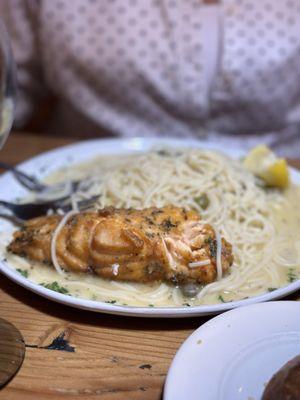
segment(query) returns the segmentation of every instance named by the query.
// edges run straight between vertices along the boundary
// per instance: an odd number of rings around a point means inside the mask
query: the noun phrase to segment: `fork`
[[[64,182],[52,185],[48,185],[41,183],[38,179],[33,176],[27,174],[15,167],[11,165],[4,162],[0,162],[0,169],[3,169],[12,172],[14,176],[20,184],[29,190],[35,192],[42,194],[47,194],[52,193],[56,194],[66,188],[66,187],[69,182]],[[82,181],[70,181],[70,192],[69,194],[75,192],[81,182]]]
[[[34,203],[30,203],[18,204],[0,200],[0,205],[10,210],[17,218],[22,220],[26,220],[40,216],[45,215],[49,209],[54,211],[61,210],[64,212],[69,212],[72,208],[72,204],[65,204],[65,201],[47,201]],[[88,208],[92,206],[95,202],[99,196],[94,196],[89,199],[85,199],[77,203],[79,210],[83,210]]]

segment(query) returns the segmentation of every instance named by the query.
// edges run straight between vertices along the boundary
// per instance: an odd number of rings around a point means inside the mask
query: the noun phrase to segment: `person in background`
[[[18,68],[19,95],[17,103],[15,125],[21,128],[26,124],[43,99],[50,94],[57,99],[56,106],[45,127],[48,132],[89,137],[93,135],[117,137],[151,136],[189,138],[217,141],[225,146],[236,146],[247,149],[258,143],[266,143],[284,156],[300,156],[300,2],[295,0],[214,0],[41,0],[0,0],[0,12],[11,37],[14,55]]]

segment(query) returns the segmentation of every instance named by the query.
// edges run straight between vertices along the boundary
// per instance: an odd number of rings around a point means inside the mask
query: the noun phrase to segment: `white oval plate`
[[[110,139],[106,140],[100,139],[81,142],[44,153],[29,160],[19,165],[22,170],[41,179],[52,172],[63,167],[82,162],[101,154],[122,154],[145,151],[149,150],[155,146],[161,146],[165,145],[178,148],[193,147],[209,149],[225,152],[232,157],[240,157],[243,153],[237,149],[224,149],[224,146],[187,139],[183,140],[177,139],[133,138],[131,139]],[[262,295],[244,300],[219,304],[188,307],[171,307],[155,308],[124,306],[115,305],[67,296],[50,290],[30,281],[11,268],[6,262],[0,260],[0,271],[10,279],[34,292],[52,300],[78,308],[107,313],[147,317],[186,317],[212,314],[221,312],[244,305],[281,298],[300,289],[300,280],[292,283],[287,286]],[[27,196],[27,191],[16,182],[11,173],[6,173],[0,176],[1,199],[10,201]],[[0,219],[0,232],[11,229],[12,225],[6,221]],[[294,170],[291,170],[292,180],[300,184],[300,174]]]
[[[164,393],[164,400],[260,400],[266,384],[272,376],[276,372],[289,360],[300,354],[300,303],[296,301],[279,301],[252,305],[229,311],[210,320],[195,331],[183,344],[178,351],[172,363],[167,376]]]

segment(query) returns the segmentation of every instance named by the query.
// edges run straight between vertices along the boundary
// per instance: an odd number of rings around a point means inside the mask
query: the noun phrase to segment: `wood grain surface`
[[[0,388],[3,386],[13,377],[20,367],[23,361],[25,353],[25,344],[22,337],[20,331],[15,328],[12,324],[7,321],[0,318]]]
[[[0,392],[0,400],[38,400],[49,399],[53,400],[72,399],[133,400],[137,399],[150,400],[160,400],[166,374],[176,351],[189,334],[207,320],[203,318],[179,319],[142,319],[107,315],[78,310],[46,300],[0,276],[0,317],[8,320],[20,330],[26,343],[26,353],[24,362],[19,372]],[[47,136],[37,136],[25,134],[12,134],[4,148],[0,153],[0,160],[13,163],[19,162],[46,150],[70,143],[69,139],[60,139]],[[295,165],[300,167],[300,161],[295,161]],[[289,298],[298,298],[297,294]]]

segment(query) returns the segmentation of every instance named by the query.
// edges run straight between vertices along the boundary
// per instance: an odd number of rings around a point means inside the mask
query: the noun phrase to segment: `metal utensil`
[[[33,192],[38,193],[39,200],[54,200],[60,197],[68,197],[77,190],[81,182],[82,181],[77,180],[48,185],[41,182],[35,177],[25,173],[17,168],[11,165],[4,162],[0,162],[0,169],[12,172],[14,176],[21,185],[27,189]]]
[[[26,174],[15,167],[7,163],[3,162],[0,161],[0,169],[4,169],[4,170],[12,172],[14,176],[18,181],[21,184],[26,188],[32,191],[38,192],[43,191],[46,187],[47,186],[41,183],[34,177],[30,175]]]
[[[16,68],[11,49],[9,36],[3,23],[0,19],[0,149],[2,148],[10,132],[13,123],[14,111],[14,102],[16,94]]]
[[[69,192],[67,196],[76,191],[81,181],[76,180],[49,185],[41,182],[35,177],[31,175],[27,174],[15,167],[7,163],[0,161],[0,168],[11,172],[21,185],[31,191],[38,193],[47,195],[47,198],[51,193],[56,194],[63,191]]]
[[[21,366],[23,362],[25,353],[25,344],[22,336],[18,329],[13,325],[7,321],[0,318],[0,387],[4,386],[17,372]]]
[[[56,211],[60,209],[64,212],[69,212],[72,208],[71,202],[66,202],[65,199],[66,198],[58,200],[52,201],[53,200],[48,201],[31,203],[18,204],[0,200],[0,205],[10,210],[18,219],[22,220],[26,220],[40,216],[45,215],[49,209],[50,210]],[[99,196],[94,196],[89,199],[80,200],[77,204],[79,210],[83,210],[91,207]]]

